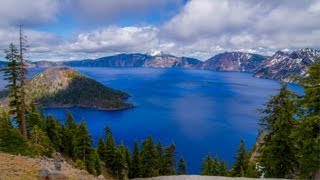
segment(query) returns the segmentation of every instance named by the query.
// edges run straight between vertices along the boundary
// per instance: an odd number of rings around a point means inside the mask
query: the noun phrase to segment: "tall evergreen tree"
[[[27,108],[26,99],[26,92],[25,88],[27,71],[25,66],[25,62],[24,53],[26,50],[27,45],[26,44],[27,42],[26,37],[22,28],[22,26],[20,26],[19,35],[19,70],[18,79],[20,83],[19,89],[20,93],[20,99],[19,103],[20,107],[20,113],[19,111],[18,116],[20,123],[20,128],[23,136],[26,138],[28,137],[27,131],[26,114],[26,106]]]
[[[171,175],[175,174],[175,146],[176,145],[172,144],[171,145],[165,148],[164,151],[163,166],[162,164],[163,174],[161,175]]]
[[[105,161],[106,157],[106,146],[104,141],[102,137],[100,137],[98,142],[97,151],[99,156],[102,161]]]
[[[49,156],[52,154],[53,150],[51,142],[46,133],[40,128],[36,125],[32,128],[32,130],[30,136],[30,140],[33,146],[33,148],[36,154],[38,155],[42,155]]]
[[[164,156],[164,152],[163,147],[160,141],[159,140],[156,146],[158,156],[157,161],[158,161],[157,163],[158,167],[157,167],[159,170],[159,176],[164,175],[165,175],[165,169],[164,165],[165,161]]]
[[[245,143],[243,139],[241,139],[240,142],[240,144],[237,151],[237,156],[235,158],[235,162],[232,168],[232,172],[231,172],[233,176],[240,177],[244,177],[248,168],[248,162],[249,164],[248,158],[247,151],[246,153]]]
[[[129,175],[129,170],[131,169],[132,161],[130,150],[129,151],[128,147],[125,147],[125,156],[126,166],[125,171],[127,178]]]
[[[125,148],[122,142],[121,143],[118,149],[116,150],[114,168],[116,177],[121,180],[126,178],[127,177],[126,170],[126,161]]]
[[[304,88],[305,92],[304,96],[302,97],[299,115],[298,125],[293,135],[295,139],[296,144],[298,148],[298,158],[300,166],[299,167],[300,173],[302,178],[315,178],[315,174],[320,168],[320,158],[319,154],[320,150],[320,57],[318,57],[314,64],[310,66],[307,72],[310,75],[305,79],[300,82]]]
[[[212,175],[216,176],[219,175],[219,166],[220,162],[219,161],[218,156],[215,156],[213,160],[212,161],[211,167],[212,169]]]
[[[228,168],[226,162],[225,161],[221,161],[218,165],[218,169],[219,171],[218,175],[221,176],[227,176],[228,172]]]
[[[64,135],[62,130],[62,126],[57,119],[56,119],[51,115],[50,115],[46,118],[45,125],[45,130],[54,147],[57,151],[61,151],[63,149],[62,144],[62,138]],[[40,114],[41,120],[42,118]]]
[[[62,129],[64,135],[62,137],[62,150],[71,157],[74,158],[75,156],[75,145],[77,129],[78,125],[76,124],[74,119],[71,113],[69,112],[67,112],[65,125],[64,126]]]
[[[140,150],[139,146],[137,142],[134,142],[133,152],[132,157],[131,165],[129,171],[129,177],[130,179],[135,178],[143,177],[142,176],[142,163]]]
[[[149,138],[143,141],[142,146],[141,154],[142,168],[143,166],[142,174],[146,177],[151,177],[158,176],[159,172],[158,166],[157,165],[158,155],[157,150],[153,142],[153,138],[150,136]]]
[[[178,175],[182,175],[187,173],[187,168],[184,158],[181,156],[178,162],[177,169],[177,173]]]
[[[205,175],[209,176],[207,175],[212,175],[212,160],[211,155],[212,154],[208,153],[205,158],[202,165],[201,175]]]
[[[105,128],[107,136],[106,138],[106,142],[105,146],[106,150],[105,161],[104,159],[107,168],[112,172],[110,173],[115,173],[116,169],[115,165],[116,147],[115,141],[112,135],[111,131],[109,131],[107,130],[111,128]]]
[[[45,126],[44,119],[42,119],[40,114],[37,109],[34,103],[33,102],[29,105],[27,119],[26,118],[27,123],[27,128],[28,132],[32,132],[31,131],[34,126],[38,126],[38,128],[39,128],[43,131],[45,130]]]
[[[91,136],[88,131],[87,128],[86,124],[84,120],[82,120],[76,131],[75,142],[75,148],[74,150],[75,154],[75,159],[79,159],[83,161],[86,165],[88,161],[87,159],[90,155],[92,148],[92,143]]]
[[[5,50],[5,54],[6,54],[5,58],[9,61],[7,67],[3,68],[5,79],[9,82],[6,86],[9,96],[9,100],[10,114],[15,116],[15,118],[19,118],[17,116],[20,111],[20,107],[19,103],[20,95],[19,82],[18,78],[20,70],[19,67],[19,57],[18,50],[15,45],[11,43],[9,46],[9,50]]]
[[[266,103],[265,109],[261,111],[265,116],[261,118],[261,126],[266,134],[264,141],[261,146],[261,154],[260,158],[259,163],[264,169],[266,177],[271,177],[280,178],[289,177],[294,171],[296,167],[296,147],[293,142],[293,140],[290,136],[295,127],[296,123],[294,116],[297,110],[294,101],[296,95],[287,89],[287,85],[283,85],[279,91],[278,95],[272,97],[270,101]]]

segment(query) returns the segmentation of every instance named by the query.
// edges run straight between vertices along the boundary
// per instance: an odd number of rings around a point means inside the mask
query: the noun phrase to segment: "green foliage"
[[[67,115],[66,122],[63,128],[62,129],[63,134],[62,139],[62,151],[66,153],[69,156],[73,158],[75,157],[75,153],[76,139],[77,124],[76,124],[74,119],[70,112],[68,112]],[[83,157],[79,158],[82,159],[82,158]]]
[[[27,120],[26,118],[27,124],[27,129],[29,133],[31,132],[33,127],[36,126],[41,129],[44,130],[45,128],[45,121],[40,114],[37,109],[34,103],[31,103],[28,109],[29,109],[28,113],[27,114]]]
[[[131,165],[129,171],[129,179],[136,178],[142,177],[142,168],[143,170],[142,164],[141,155],[138,143],[136,142],[134,142],[133,152],[132,157]]]
[[[15,45],[11,43],[9,46],[9,50],[5,50],[6,57],[5,55],[5,57],[9,62],[5,68],[3,69],[5,78],[8,82],[8,84],[6,87],[7,91],[9,95],[9,100],[10,114],[15,116],[17,119],[18,114],[20,111],[20,92],[19,75],[20,71],[19,64],[19,55],[18,50]]]
[[[164,150],[164,154],[162,168],[162,174],[159,175],[174,175],[175,173],[175,146],[176,145],[172,144],[171,145],[165,148]]]
[[[295,106],[294,100],[297,96],[288,90],[286,85],[283,85],[279,91],[278,95],[272,97],[270,101],[266,103],[266,108],[260,112],[266,115],[261,118],[261,125],[264,131],[267,133],[261,146],[261,153],[259,163],[264,169],[266,177],[270,177],[281,178],[290,177],[293,173],[297,166],[296,157],[297,152],[296,147],[292,138],[291,139],[291,135],[296,125],[296,120],[294,119],[294,115],[297,111],[296,104]]]
[[[202,175],[213,176],[226,176],[228,173],[228,169],[226,163],[223,161],[219,161],[219,159],[217,155],[213,160],[210,153],[208,153],[204,159],[203,161],[201,173]]]
[[[319,154],[320,150],[320,58],[319,56],[314,64],[310,66],[308,72],[309,76],[305,79],[301,81],[302,86],[304,87],[305,93],[300,102],[300,107],[298,124],[295,131],[292,135],[298,148],[298,154],[299,166],[300,174],[301,178],[314,178],[315,174],[320,168],[320,158]]]
[[[179,161],[178,162],[177,169],[177,173],[178,175],[182,175],[187,173],[187,167],[185,161],[183,157],[180,157]]]
[[[87,157],[89,157],[92,149],[92,143],[91,136],[88,131],[84,120],[83,119],[78,127],[77,126],[75,137],[74,157],[76,159],[80,159],[87,164]]]
[[[106,156],[106,146],[104,141],[102,137],[100,137],[99,140],[97,148],[98,156],[99,154],[100,159],[105,160]]]
[[[62,129],[62,126],[57,119],[56,120],[53,116],[49,115],[46,119],[45,124],[45,130],[54,147],[57,151],[61,151],[63,150],[62,145],[62,137],[65,135]]]
[[[32,129],[30,137],[30,141],[33,149],[36,154],[41,155],[51,156],[52,152],[53,152],[53,148],[51,144],[51,142],[46,133],[43,131],[36,125]]]
[[[75,167],[79,169],[84,170],[86,169],[86,167],[83,161],[82,161],[78,159],[77,159],[75,163]]]
[[[203,162],[202,167],[201,175],[213,175],[212,164],[212,160],[211,155],[212,154],[208,153],[205,158]]]
[[[90,157],[92,157],[92,160],[95,172],[94,175],[98,176],[99,175],[102,173],[102,168],[101,161],[98,154],[96,150],[94,150],[90,152],[92,152],[92,153]]]
[[[248,156],[247,151],[246,153],[245,143],[243,139],[241,139],[240,144],[237,151],[237,155],[235,159],[235,162],[232,168],[231,175],[237,177],[244,177],[246,175],[249,163]]]
[[[71,73],[73,77],[65,77],[69,82],[67,88],[59,90],[55,93],[51,93],[47,92],[48,87],[37,87],[41,90],[31,90],[30,95],[31,97],[32,93],[36,100],[44,106],[61,105],[77,106],[90,107],[95,107],[103,109],[114,109],[126,107],[130,107],[131,105],[123,101],[123,98],[127,98],[129,96],[127,93],[116,90],[106,87],[100,83],[83,75],[82,75],[74,70],[69,71],[65,71]],[[57,88],[55,87],[50,87],[50,83],[46,85],[50,88]],[[35,82],[40,86],[44,86],[43,84]],[[48,83],[47,81],[43,83]]]
[[[105,162],[107,168],[113,172],[117,171],[116,170],[115,164],[116,152],[116,146],[115,141],[113,137],[111,132],[105,132],[107,133],[106,146],[105,144],[106,149],[106,153],[102,160]]]
[[[141,155],[142,169],[142,173],[144,176],[145,177],[151,177],[158,176],[159,172],[158,165],[157,167],[158,159],[158,153],[156,148],[153,142],[153,138],[150,136],[149,138],[143,141],[142,146]]]
[[[225,161],[220,161],[222,162],[218,163],[218,175],[221,176],[227,176],[228,172],[228,168],[227,165]]]
[[[114,165],[114,171],[117,178],[117,179],[121,179],[121,180],[126,178],[127,174],[126,170],[127,168],[126,155],[125,148],[122,142],[121,143],[119,147],[116,151]]]
[[[19,130],[13,127],[10,121],[10,117],[8,113],[4,112],[2,112],[0,116],[0,151],[7,152],[14,154],[29,155],[33,155],[31,150],[29,147],[27,142],[23,137],[19,131]]]

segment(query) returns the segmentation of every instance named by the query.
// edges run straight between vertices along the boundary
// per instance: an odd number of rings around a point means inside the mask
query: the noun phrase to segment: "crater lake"
[[[47,114],[51,114],[63,121],[67,110],[71,112],[78,123],[85,118],[89,130],[96,144],[100,136],[105,136],[104,127],[109,125],[118,145],[121,141],[127,146],[132,147],[134,141],[140,141],[152,135],[155,141],[161,141],[163,145],[176,144],[177,157],[183,156],[187,164],[189,174],[199,174],[203,158],[209,151],[213,156],[218,155],[221,160],[225,160],[229,166],[233,163],[237,147],[242,137],[244,139],[248,150],[254,145],[259,129],[258,123],[260,115],[256,109],[263,108],[264,103],[268,101],[271,95],[276,94],[281,82],[273,80],[253,78],[250,73],[230,72],[218,72],[206,70],[180,69],[125,68],[76,68],[77,70],[109,87],[125,91],[132,96],[126,101],[133,102],[135,108],[115,111],[106,111],[84,108],[56,108],[43,110]],[[289,89],[302,94],[303,90],[299,85],[289,83]],[[28,69],[30,77],[44,70],[43,68]],[[0,73],[0,89],[5,88],[5,81]]]

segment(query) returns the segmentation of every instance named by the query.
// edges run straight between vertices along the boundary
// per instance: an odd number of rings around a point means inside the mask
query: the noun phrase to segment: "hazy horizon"
[[[1,0],[0,5],[0,47],[1,51],[0,58],[4,59],[3,51],[12,42],[17,44],[18,38],[19,25],[23,23],[25,34],[28,38],[29,44],[27,58],[36,61],[42,60],[57,61],[90,59],[123,53],[147,53],[155,50],[175,55],[196,58],[203,61],[216,54],[228,51],[239,51],[267,55],[271,55],[278,50],[292,51],[304,48],[320,49],[320,29],[318,21],[320,17],[320,0],[309,0],[305,1],[293,0],[278,1],[274,0],[252,1],[246,0],[234,1],[228,0],[224,1],[212,0],[139,0],[134,1],[126,0],[110,0],[106,1],[98,0]]]

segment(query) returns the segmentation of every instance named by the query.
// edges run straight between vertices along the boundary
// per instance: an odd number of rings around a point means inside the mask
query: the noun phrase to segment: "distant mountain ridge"
[[[258,69],[265,59],[267,59],[267,56],[264,56],[257,54],[238,52],[225,52],[216,55],[200,64],[196,67],[203,69],[207,69],[219,71],[234,71],[249,72],[253,72],[257,69]]]
[[[307,76],[307,67],[314,63],[316,58],[320,56],[320,51],[308,48],[304,48],[306,49],[301,49],[290,53],[288,52],[278,51],[272,56],[263,61],[259,68],[254,72],[254,77],[264,78],[275,79],[280,80],[286,82],[293,82],[297,78],[303,77]]]
[[[169,54],[159,53],[154,56],[147,54],[133,53],[131,54],[120,54],[111,56],[103,57],[96,59],[79,60],[73,61],[61,61],[57,62],[41,61],[31,63],[28,67],[46,67],[59,66],[80,67],[141,67],[164,68],[191,68],[198,64],[203,63],[199,60],[194,58],[184,57],[180,57],[174,56]]]
[[[219,71],[236,71],[253,73],[255,77],[264,78],[275,79],[287,82],[291,82],[295,80],[294,76],[298,77],[306,77],[306,70],[309,65],[313,63],[316,57],[320,55],[320,51],[308,48],[304,48],[290,53],[288,52],[278,51],[270,57],[257,54],[240,52],[225,52],[216,55],[203,62],[195,58],[183,57],[179,57],[172,55],[163,53],[162,51],[155,51],[145,54],[138,53],[126,54],[121,54],[94,59],[90,59],[73,61],[66,61],[52,62],[48,61],[28,62],[27,67],[51,67],[58,66],[81,67],[137,67],[160,68],[188,68],[205,69]],[[4,66],[5,62],[0,62],[0,66]]]

